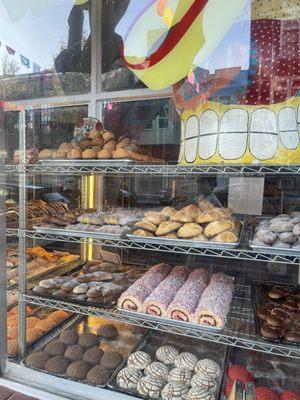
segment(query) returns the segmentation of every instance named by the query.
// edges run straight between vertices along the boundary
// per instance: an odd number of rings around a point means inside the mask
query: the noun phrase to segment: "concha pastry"
[[[167,365],[174,364],[176,358],[179,354],[178,350],[175,347],[171,346],[161,346],[156,352],[156,356],[158,360]]]
[[[138,382],[142,379],[143,375],[141,371],[131,367],[126,367],[119,372],[117,376],[117,382],[120,388],[130,390],[135,390],[137,387]]]
[[[163,400],[186,400],[187,398],[189,389],[188,386],[180,384],[181,383],[169,382],[163,389],[161,393],[161,396]]]
[[[175,382],[180,383],[185,385],[190,386],[191,381],[191,377],[192,375],[190,370],[185,368],[183,369],[179,368],[175,368],[171,370],[168,377],[168,381],[171,382]]]
[[[214,379],[220,376],[221,370],[218,364],[214,361],[210,359],[201,359],[197,364],[195,368],[195,372],[196,374],[200,373],[204,373],[208,375],[212,378]]]
[[[217,384],[214,379],[205,373],[198,373],[194,375],[191,381],[191,386],[194,387],[199,387],[199,388],[207,390],[212,393],[215,393],[217,389]]]
[[[174,362],[176,367],[181,368],[183,368],[193,371],[198,361],[197,357],[191,353],[187,352],[183,352],[176,357],[175,362]]]
[[[196,386],[189,390],[187,400],[215,400],[215,395],[207,390]]]
[[[49,360],[50,356],[45,352],[41,351],[37,351],[29,355],[26,359],[26,365],[27,365],[32,368],[40,369],[44,369],[46,362]]]
[[[86,348],[92,347],[99,344],[99,339],[96,334],[90,333],[84,333],[79,336],[78,344]]]
[[[65,374],[66,371],[70,363],[70,361],[66,358],[62,356],[56,356],[51,358],[46,362],[45,366],[45,370],[50,373],[55,374],[61,375]]]
[[[140,395],[151,399],[158,399],[160,396],[161,390],[164,384],[162,380],[158,378],[150,376],[145,376],[138,382],[137,386],[137,390]]]
[[[79,361],[72,362],[68,367],[66,372],[69,377],[74,379],[78,379],[80,380],[85,379],[88,373],[91,368],[91,365],[88,363],[84,361],[79,360]]]
[[[145,352],[141,351],[137,351],[129,356],[127,362],[128,366],[136,369],[141,370],[145,369],[151,362],[151,358],[149,354]]]
[[[149,375],[154,377],[164,379],[162,380],[167,380],[168,374],[169,376],[169,371],[168,367],[164,364],[160,362],[153,362],[147,366],[145,370],[145,374],[148,376]]]

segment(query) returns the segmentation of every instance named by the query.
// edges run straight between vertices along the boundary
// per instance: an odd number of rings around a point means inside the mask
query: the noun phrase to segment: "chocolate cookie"
[[[100,326],[97,331],[97,335],[103,338],[108,339],[113,339],[117,337],[118,335],[118,331],[116,327],[114,325],[110,324],[105,324],[101,326]]]
[[[100,364],[100,366],[106,369],[112,370],[119,366],[123,360],[123,358],[121,354],[116,351],[107,351],[109,352],[105,352],[101,359]]]
[[[111,374],[111,372],[107,369],[103,368],[99,366],[96,366],[91,369],[90,370],[87,375],[87,380],[90,384],[95,385],[105,385],[109,379]]]

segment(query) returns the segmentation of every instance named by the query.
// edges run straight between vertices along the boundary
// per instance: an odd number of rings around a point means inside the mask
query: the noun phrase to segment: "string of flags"
[[[29,69],[32,67],[33,72],[40,72],[41,70],[41,66],[36,63],[32,61],[28,58],[21,54],[20,55],[20,60],[22,65]],[[5,48],[8,54],[14,56],[16,55],[16,51],[12,48],[7,45],[5,45]],[[0,40],[0,47],[2,46],[2,42]]]

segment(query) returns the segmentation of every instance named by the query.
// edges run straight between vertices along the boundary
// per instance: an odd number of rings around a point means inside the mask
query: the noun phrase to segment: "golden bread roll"
[[[196,236],[202,233],[203,231],[203,229],[199,224],[195,223],[186,223],[178,230],[177,235],[178,237],[184,239],[188,239]]]
[[[116,159],[124,159],[129,158],[130,154],[128,151],[122,148],[120,148],[114,151],[113,152],[113,158]]]
[[[55,159],[63,159],[67,158],[67,155],[68,151],[66,150],[56,150],[58,151],[53,151],[52,158]]]
[[[12,356],[18,353],[18,340],[14,339],[15,340],[8,340],[7,345],[7,351],[9,356]]]
[[[207,223],[220,220],[223,219],[230,218],[230,215],[227,209],[215,208],[211,210],[207,210],[203,212],[196,218],[196,222],[200,224]]]
[[[149,221],[145,219],[142,220],[135,223],[135,226],[142,229],[155,233],[157,229],[157,226]]]
[[[97,154],[97,158],[100,159],[111,159],[112,157],[112,152],[108,150],[102,149],[104,150],[99,151]]]
[[[191,239],[191,240],[200,241],[208,242],[209,240],[205,235],[201,233],[201,234],[198,235],[192,238]]]
[[[7,332],[7,338],[10,339],[17,339],[18,337],[18,326],[14,326],[12,327],[8,327]]]
[[[102,137],[97,137],[91,140],[91,146],[100,146],[102,147],[104,143],[104,141]]]
[[[161,212],[162,215],[168,218],[175,214],[178,211],[175,208],[171,207],[165,207]]]
[[[232,220],[221,220],[219,221],[215,221],[210,223],[205,227],[204,231],[204,235],[209,238],[211,238],[223,232],[231,230],[236,226]]]
[[[86,138],[82,140],[78,143],[78,147],[83,151],[89,148],[90,148],[91,144],[91,141],[88,139]]]
[[[154,211],[149,211],[145,213],[145,219],[152,223],[152,224],[157,225],[158,225],[167,220],[167,217],[163,216],[160,212]]]
[[[65,142],[63,143],[59,146],[58,150],[62,150],[67,152],[73,148],[73,147],[72,143],[69,143]]]
[[[70,159],[81,159],[82,157],[82,153],[80,149],[78,148],[74,148],[67,153],[67,158]]]
[[[42,330],[34,328],[30,328],[32,329],[27,329],[26,334],[26,342],[30,344],[34,342],[40,338],[43,334]]]
[[[139,236],[148,236],[152,237],[155,235],[152,232],[144,230],[145,229],[138,229],[134,231],[133,234]]]
[[[186,214],[196,219],[197,216],[201,214],[201,210],[200,209],[197,205],[191,204],[182,208],[180,211],[182,211]]]
[[[166,221],[161,223],[156,231],[156,235],[159,236],[165,235],[172,232],[177,231],[182,225],[182,223],[170,221]]]
[[[202,212],[208,210],[210,210],[216,207],[210,202],[204,199],[199,199],[198,202],[199,207]]]
[[[136,161],[143,161],[143,159],[142,155],[136,152],[132,151],[130,154],[130,158]]]
[[[115,139],[115,135],[111,132],[106,130],[104,130],[102,134],[102,137],[104,141],[106,141],[110,139]]]
[[[191,216],[182,211],[177,211],[177,212],[172,215],[171,214],[170,220],[175,222],[188,223],[194,222],[194,217]]]
[[[102,133],[99,131],[95,129],[91,131],[90,131],[87,136],[89,139],[93,139],[98,138],[102,136]]]
[[[53,152],[53,150],[49,149],[44,149],[39,152],[38,157],[40,159],[45,159],[52,158]]]
[[[108,140],[110,141],[104,142],[103,149],[113,151],[117,150],[116,149],[116,141],[114,140]]]
[[[86,149],[82,154],[82,158],[85,159],[96,159],[97,157],[97,152],[92,149]]]
[[[212,242],[227,243],[237,243],[239,238],[237,234],[233,231],[226,231],[214,236],[211,240]]]

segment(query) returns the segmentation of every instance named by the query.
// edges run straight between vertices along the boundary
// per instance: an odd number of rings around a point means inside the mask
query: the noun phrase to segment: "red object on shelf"
[[[287,391],[283,391],[280,395],[280,400],[300,400],[300,394],[292,391],[286,390]]]
[[[225,389],[225,393],[226,397],[228,397],[232,388],[233,384],[233,382],[229,381],[226,383]]]
[[[261,386],[257,387],[256,388],[256,400],[279,400],[279,395],[273,390],[267,387]]]
[[[228,368],[227,373],[228,377],[231,382],[233,382],[237,379],[241,380],[244,383],[250,382],[254,380],[253,376],[251,374],[245,367],[238,365],[233,365]]]

